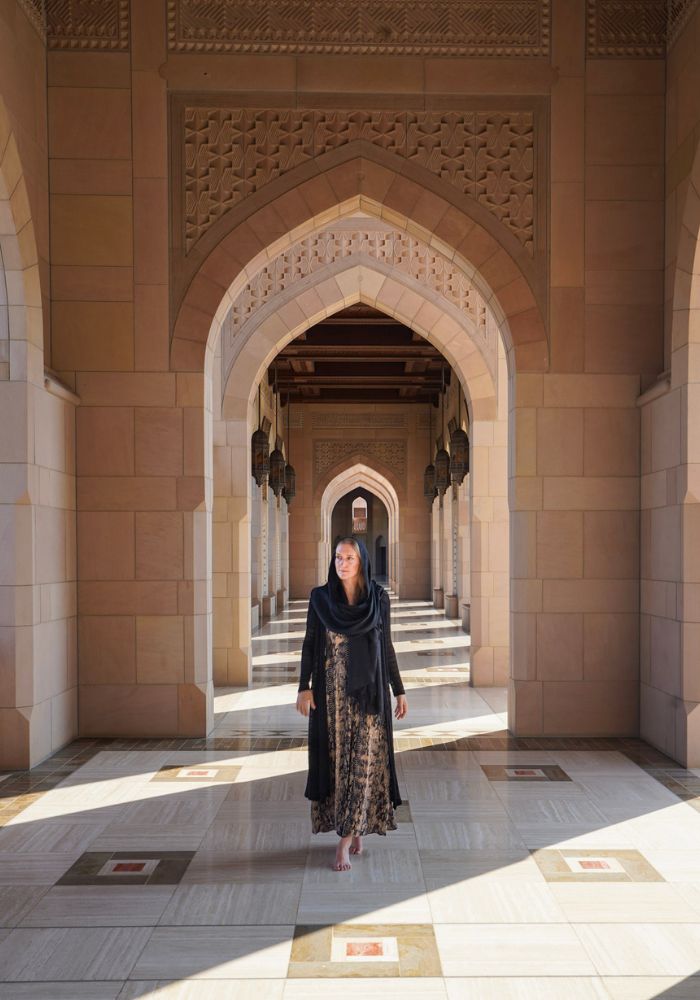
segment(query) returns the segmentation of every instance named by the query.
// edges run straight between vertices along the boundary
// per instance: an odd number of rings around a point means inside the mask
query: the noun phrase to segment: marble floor
[[[254,685],[250,690],[220,690],[216,696],[216,727],[207,740],[79,740],[30,772],[0,773],[0,998],[107,1000],[148,997],[176,1000],[296,1000],[315,997],[447,1000],[634,1000],[700,998],[700,771],[684,770],[640,740],[514,739],[505,731],[505,691],[469,687],[469,636],[423,601],[393,601],[393,635],[408,695],[409,715],[394,732],[403,803],[396,833],[370,838],[348,874],[331,871],[335,835],[311,836],[305,788],[305,724],[293,708],[306,605],[296,601],[253,637]]]

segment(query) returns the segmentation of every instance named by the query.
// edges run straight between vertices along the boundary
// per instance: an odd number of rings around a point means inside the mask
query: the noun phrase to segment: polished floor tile
[[[23,927],[76,927],[155,926],[159,921],[174,891],[174,886],[135,886],[111,885],[105,888],[90,885],[72,886],[62,885],[50,889],[18,923]]]
[[[700,923],[684,923],[664,924],[660,923],[594,924],[574,924],[577,935],[599,974],[604,976],[627,975],[642,975],[646,976],[663,975],[690,976],[697,974],[700,963]]]
[[[140,979],[188,978],[215,979],[260,978],[263,971],[266,978],[281,979],[287,976],[294,926],[257,925],[253,926],[213,926],[161,927],[154,930],[131,973],[131,978]]]
[[[301,887],[294,883],[266,884],[253,882],[248,883],[238,882],[233,884],[215,885],[180,885],[170,898],[160,920],[161,926],[180,925],[228,925],[291,924],[296,923]]]
[[[525,976],[541,974],[544,968],[550,976],[590,976],[596,974],[596,970],[584,947],[571,926],[553,923],[545,924],[522,923],[512,924],[435,924],[435,932],[445,977],[474,977]]]
[[[13,930],[0,943],[0,980],[12,982],[56,980],[123,980],[127,978],[152,933],[151,928],[97,928],[83,927],[79,929],[54,928],[50,929],[22,928]]]

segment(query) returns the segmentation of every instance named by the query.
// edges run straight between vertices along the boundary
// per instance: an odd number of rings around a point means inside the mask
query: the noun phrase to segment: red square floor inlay
[[[610,865],[606,862],[598,860],[579,860],[579,867],[585,870],[610,870]]]
[[[352,942],[347,944],[346,953],[348,957],[362,956],[375,957],[381,957],[383,954],[383,947],[381,942]]]
[[[115,864],[112,870],[115,873],[122,873],[131,872],[138,873],[143,871],[145,867],[145,863],[127,862],[121,862]]]

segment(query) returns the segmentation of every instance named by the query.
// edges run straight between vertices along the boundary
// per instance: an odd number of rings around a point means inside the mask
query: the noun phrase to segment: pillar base
[[[471,625],[470,624],[470,619],[471,605],[468,603],[462,603],[462,628],[465,633],[469,633]]]
[[[182,684],[161,684],[83,685],[79,690],[80,737],[144,738],[205,737],[213,726],[213,692],[211,683],[203,684],[186,683]]]
[[[441,588],[435,588],[433,591],[433,604],[436,609],[440,609],[444,608],[445,603],[444,594],[444,590]]]
[[[276,608],[278,614],[286,607],[287,601],[287,592],[284,587],[276,592]]]
[[[273,594],[262,597],[262,620],[266,621],[275,616],[277,603],[275,594]]]
[[[445,595],[444,602],[445,616],[450,619],[455,619],[459,618],[459,600],[457,595]]]
[[[261,624],[260,605],[258,604],[251,604],[251,631],[253,632],[259,629]]]

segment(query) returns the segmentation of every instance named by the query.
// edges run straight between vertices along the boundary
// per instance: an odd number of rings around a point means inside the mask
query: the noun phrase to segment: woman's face
[[[358,554],[354,547],[346,542],[337,546],[335,557],[335,567],[339,578],[343,581],[351,581],[359,575],[361,568],[361,562]]]

